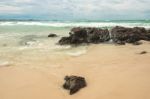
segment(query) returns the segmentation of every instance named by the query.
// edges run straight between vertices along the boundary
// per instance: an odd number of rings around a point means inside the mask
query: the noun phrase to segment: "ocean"
[[[0,23],[0,54],[2,61],[4,58],[8,58],[13,54],[12,56],[14,57],[14,55],[22,55],[19,53],[27,53],[25,54],[31,53],[29,54],[45,53],[51,55],[56,56],[59,54],[63,55],[78,56],[86,53],[87,51],[88,46],[84,45],[84,46],[75,47],[67,46],[61,46],[57,44],[58,41],[61,37],[66,36],[67,36],[69,32],[72,27],[97,27],[106,28],[110,29],[115,26],[135,27],[141,27],[150,28],[150,20],[138,20],[114,21],[67,21],[29,21],[5,20],[6,21],[1,20]],[[51,33],[54,33],[58,35],[58,37],[54,38],[50,38],[46,37]]]

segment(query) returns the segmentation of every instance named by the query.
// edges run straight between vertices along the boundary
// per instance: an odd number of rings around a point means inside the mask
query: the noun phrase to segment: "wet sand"
[[[0,67],[0,99],[60,99],[150,99],[150,43],[145,41],[142,45],[136,46],[128,44],[124,46],[120,46],[108,44],[91,45],[89,46],[86,54],[76,57],[64,55],[49,55],[46,53],[37,53],[25,52],[27,53],[13,54],[15,55],[9,58],[14,62],[10,66],[4,67]],[[87,87],[82,89],[74,95],[69,95],[67,91],[62,88],[62,84],[64,83],[63,77],[67,75],[77,75],[85,77],[87,81]],[[140,55],[140,51],[147,51],[148,53]]]

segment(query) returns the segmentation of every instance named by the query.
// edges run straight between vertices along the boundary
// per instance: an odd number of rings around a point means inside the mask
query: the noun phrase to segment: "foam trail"
[[[121,26],[130,27],[134,27],[136,26],[141,27],[150,28],[150,22],[44,22],[46,21],[42,22],[38,21],[36,22],[0,22],[0,26],[17,26],[15,25],[22,26],[42,26],[57,27],[80,27],[78,26],[83,27],[113,27],[118,25]]]

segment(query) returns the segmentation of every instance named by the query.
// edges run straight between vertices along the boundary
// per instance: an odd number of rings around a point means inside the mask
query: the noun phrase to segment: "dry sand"
[[[77,57],[65,56],[62,55],[52,56],[47,55],[46,53],[24,54],[17,55],[11,58],[13,62],[12,66],[0,67],[0,99],[150,99],[150,43],[144,41],[144,44],[138,46],[130,45],[120,46],[105,44],[94,45],[90,45],[86,54]],[[65,83],[63,79],[65,75],[77,75],[82,76],[86,78],[88,84],[86,88],[81,89],[80,91],[73,95],[69,95],[67,91],[62,88],[62,84]],[[138,54],[142,51],[147,51],[148,53],[142,55]]]

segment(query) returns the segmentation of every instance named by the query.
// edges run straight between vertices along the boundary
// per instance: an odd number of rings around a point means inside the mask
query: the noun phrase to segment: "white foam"
[[[10,66],[10,62],[6,61],[4,61],[0,60],[0,67],[5,67]]]
[[[132,27],[137,27],[135,26],[141,27],[150,28],[150,23],[146,23],[134,22],[0,22],[0,26],[12,26],[17,25],[22,26],[20,25],[27,26],[42,26],[57,27],[80,27],[78,26],[83,27],[111,27],[119,25],[119,26]]]
[[[53,47],[53,49],[70,49],[72,47],[70,45],[62,46],[58,45],[58,46]]]
[[[68,52],[67,53],[68,55],[73,56],[79,56],[84,54],[88,51],[84,50],[80,50],[80,51]]]

